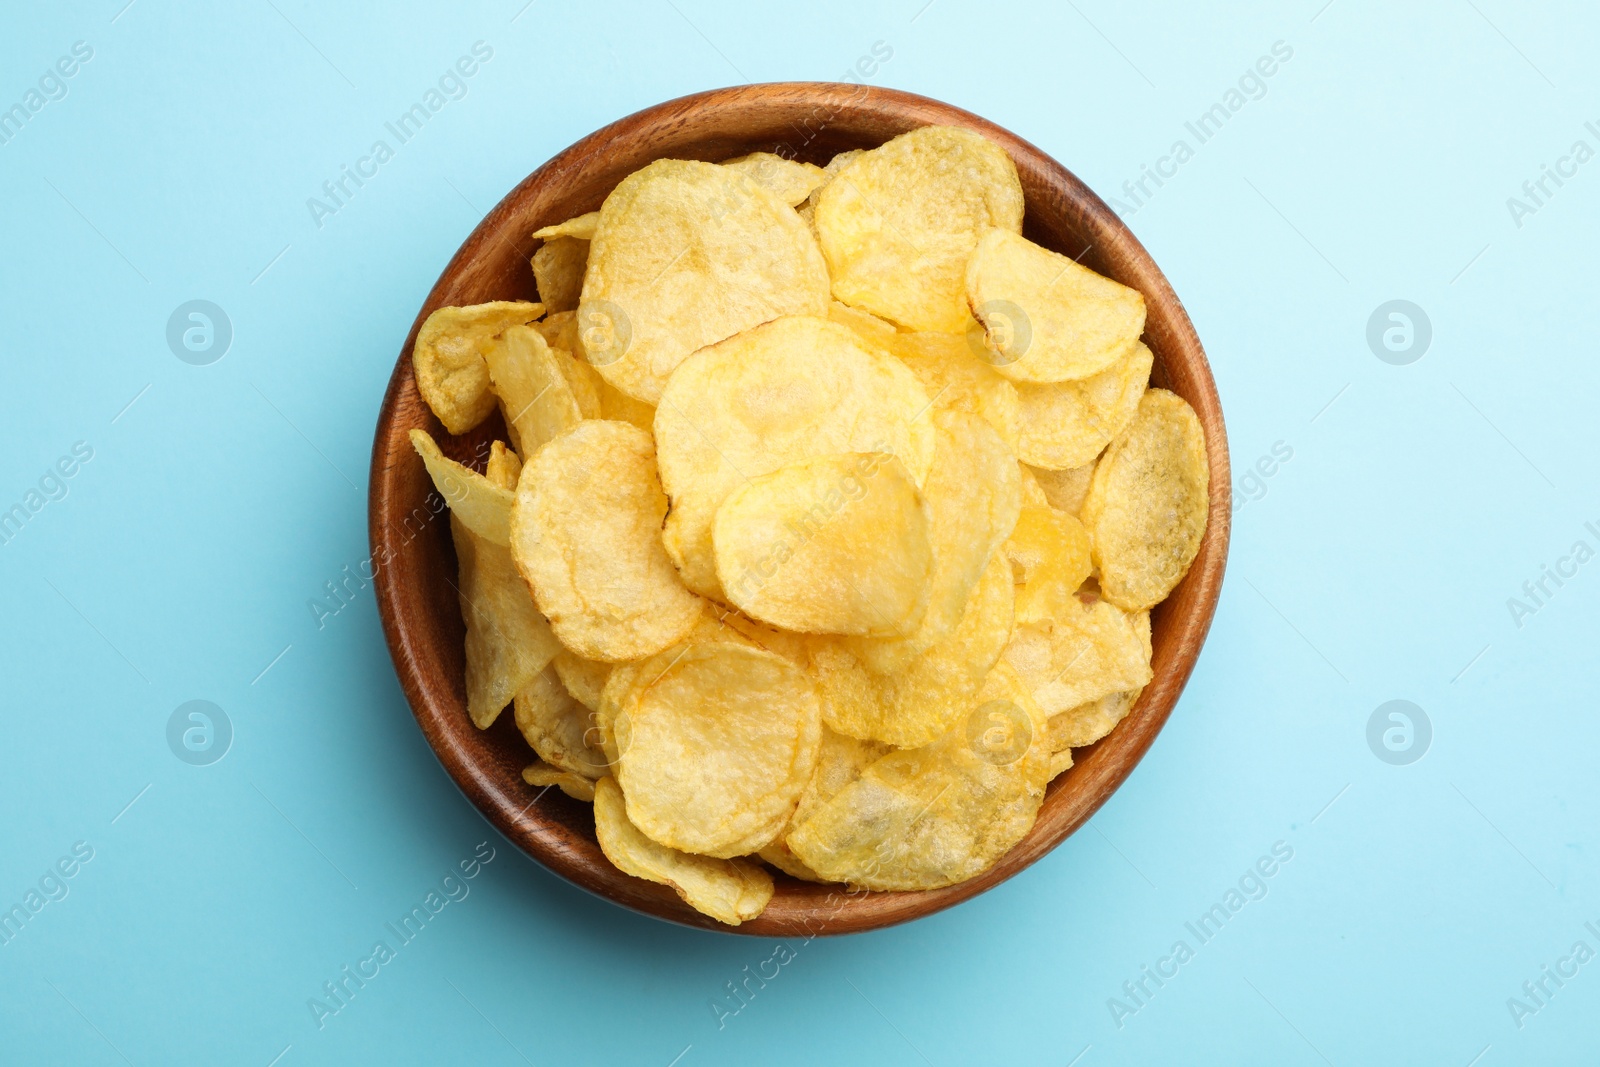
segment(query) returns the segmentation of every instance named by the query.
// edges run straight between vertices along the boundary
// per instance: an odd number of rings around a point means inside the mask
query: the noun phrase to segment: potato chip
[[[991,226],[1020,234],[1025,201],[1015,167],[1006,152],[973,131],[935,126],[913,130],[851,160],[820,190],[813,220],[832,281],[833,297],[914,330],[962,331],[969,319],[965,290],[965,269],[982,233]]]
[[[1019,461],[1018,465],[1021,472],[1022,498],[1023,506],[1050,506],[1033,468],[1029,467]]]
[[[923,491],[934,570],[928,583],[928,606],[916,631],[902,637],[856,639],[846,643],[868,668],[880,674],[898,672],[954,631],[986,566],[1015,526],[1020,506],[1020,469],[1011,452],[982,418],[956,410],[935,410],[934,419],[937,434],[934,461]]]
[[[659,529],[668,504],[657,479],[650,435],[629,424],[589,419],[537,451],[525,464],[511,518],[511,552],[560,642],[584,658],[613,662],[643,657],[674,644],[690,631],[703,610],[702,600],[684,588],[661,544]]]
[[[589,241],[571,236],[558,236],[547,239],[534,253],[530,261],[541,303],[551,312],[573,311],[578,307],[589,251]]]
[[[1050,766],[1048,780],[1052,781],[1063,772],[1073,766],[1072,754],[1070,749],[1063,749],[1052,754],[1050,758]]]
[[[925,745],[945,732],[965,711],[998,660],[1011,635],[1013,623],[1013,589],[1009,566],[1001,553],[995,553],[973,591],[954,631],[894,674],[880,674],[866,668],[845,639],[816,637],[809,642],[812,670],[818,684],[826,723],[837,732],[903,747]]]
[[[1014,531],[1004,546],[1017,586],[1015,610],[1018,623],[1046,621],[1078,609],[1073,596],[1091,573],[1091,544],[1088,532],[1077,518],[1047,506],[1024,506]]]
[[[593,211],[575,217],[558,224],[547,226],[535,231],[531,237],[548,241],[562,237],[569,237],[592,242],[597,232],[602,212]]]
[[[503,489],[514,492],[521,471],[522,463],[517,454],[500,441],[496,440],[491,445],[490,455],[487,461],[485,475],[486,479]]]
[[[556,346],[550,346],[557,366],[577,405],[581,417],[585,419],[606,419],[602,397],[605,390],[610,389],[594,368],[585,362],[572,356],[565,350]]]
[[[597,385],[600,410],[599,418],[630,423],[648,432],[653,432],[656,407],[626,395],[601,377]]]
[[[552,664],[562,684],[574,699],[591,711],[599,708],[603,690],[616,664],[586,659],[562,648],[554,656]]]
[[[511,492],[495,484],[482,475],[444,456],[433,439],[425,430],[411,429],[409,439],[422,459],[435,487],[450,507],[453,517],[478,536],[495,545],[504,546],[509,544],[509,517],[514,497]]]
[[[1086,746],[1106,736],[1132,709],[1143,689],[1139,688],[1110,693],[1050,716],[1048,722],[1049,744],[1053,753]]]
[[[889,751],[889,747],[879,742],[859,740],[836,732],[824,726],[817,762],[811,778],[801,795],[787,827],[772,843],[760,850],[760,857],[791,876],[810,881],[819,881],[820,877],[799,861],[785,843],[788,829],[799,826],[843,789],[857,779],[865,768]]]
[[[1002,656],[1015,669],[1047,717],[1115,692],[1140,688],[1151,680],[1150,658],[1135,617],[1105,600],[1073,598],[1075,607],[1049,619],[1017,623]]]
[[[795,632],[898,636],[916,628],[928,604],[928,583],[934,567],[927,520],[915,485],[898,458],[879,452],[816,456],[755,478],[732,492],[718,509],[712,532],[718,579],[733,604],[754,618]]]
[[[670,373],[692,352],[782,315],[825,313],[828,299],[828,274],[811,233],[788,204],[731,168],[696,161],[659,160],[625,178],[607,198],[590,252],[579,312],[580,335],[587,359],[620,391],[648,403],[657,403]]]
[[[1079,467],[1063,470],[1052,470],[1034,467],[1026,468],[1032,473],[1048,504],[1056,509],[1079,517],[1087,495],[1095,464],[1091,461]]]
[[[422,397],[450,434],[464,434],[481,423],[496,406],[483,354],[504,330],[535,320],[544,312],[541,304],[516,301],[502,301],[464,307],[442,307],[431,313],[420,329],[413,350],[413,374]]]
[[[503,415],[515,449],[521,456],[532,456],[542,445],[572,429],[583,417],[577,400],[561,367],[562,355],[549,347],[539,332],[529,327],[513,327],[504,333],[502,343],[485,354],[493,389],[499,399]]]
[[[798,206],[806,201],[811,192],[827,180],[827,173],[816,165],[788,159],[770,152],[756,152],[722,162],[722,166],[738,171],[791,206]]]
[[[1103,371],[1125,355],[1137,341],[1144,328],[1145,306],[1142,294],[1021,237],[1019,230],[995,228],[984,232],[965,268],[965,297],[973,315],[984,325],[990,361],[1001,374],[1018,382],[1056,382],[1081,379]]]
[[[1186,574],[1199,549],[1207,521],[1209,506],[1209,471],[1204,431],[1197,416],[1182,398],[1166,390],[1152,389],[1140,400],[1137,413],[1099,462],[1081,513],[1091,535],[1104,598],[1128,610],[1148,608],[1163,600]]]
[[[1041,384],[1017,383],[1015,389],[1018,398],[1020,417],[1019,457],[1033,466],[1048,469],[1071,469],[1091,463],[1117,433],[1131,420],[1146,389],[1154,357],[1145,345],[1136,342],[1132,350],[1109,368],[1081,380]]]
[[[657,655],[638,668],[610,719],[616,753],[614,773],[626,796],[628,820],[660,845],[725,859],[753,852],[771,842],[784,826],[814,767],[820,743],[820,708],[811,679],[795,665],[773,653],[730,642],[692,643]]]
[[[542,759],[557,769],[595,779],[608,773],[609,762],[600,747],[592,743],[599,738],[594,732],[589,710],[572,697],[553,668],[547,666],[515,694],[514,709],[516,725],[526,741]]]
[[[555,786],[572,799],[587,803],[593,803],[595,795],[595,781],[587,777],[559,769],[541,761],[536,761],[523,769],[522,774],[523,780],[530,785],[544,787]]]
[[[614,779],[607,777],[595,784],[594,808],[596,837],[604,854],[620,870],[632,876],[669,886],[692,908],[728,925],[736,925],[760,915],[775,890],[771,877],[759,864],[745,860],[713,859],[677,851],[654,842],[629,822],[623,792]]]
[[[926,394],[908,369],[893,358],[865,346],[850,329],[818,318],[794,316],[774,320],[697,352],[674,373],[658,407],[654,427],[662,483],[673,503],[661,537],[689,588],[721,600],[724,596],[717,578],[711,532],[717,509],[732,491],[749,480],[810,457],[847,452],[886,452],[898,457],[919,487],[926,479],[934,451],[934,429]]]
[[[578,339],[576,311],[562,311],[552,313],[540,320],[527,324],[544,338],[548,346],[572,353],[582,351]]]
[[[804,203],[798,205],[796,209],[811,230],[815,233],[814,215],[816,203],[823,189],[841,169],[866,151],[858,149],[835,154],[823,168],[823,180],[808,196]]]
[[[823,879],[875,890],[923,890],[955,884],[982,873],[1021,840],[1035,822],[1051,767],[1045,720],[1013,672],[1002,663],[995,668],[965,714],[940,738],[925,747],[891,752],[881,757],[786,837],[795,858]]]

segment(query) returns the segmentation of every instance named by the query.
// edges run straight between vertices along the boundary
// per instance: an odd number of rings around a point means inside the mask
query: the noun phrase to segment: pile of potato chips
[[[1149,611],[1180,582],[1199,549],[1208,511],[1208,467],[1201,424],[1182,398],[1149,385],[1143,296],[1020,236],[1025,203],[1014,164],[1001,148],[963,128],[926,127],[819,167],[760,153],[721,163],[661,159],[624,178],[598,211],[540,231],[532,266],[541,300],[439,308],[422,325],[412,358],[418,389],[449,433],[464,434],[499,409],[511,442],[495,442],[483,474],[449,460],[423,430],[411,438],[451,510],[466,636],[468,714],[484,729],[509,705],[536,758],[523,778],[593,804],[598,843],[621,871],[670,886],[700,912],[732,925],[760,914],[774,891],[771,871],[873,891],[950,886],[987,870],[1033,826],[1048,782],[1128,714],[1152,674]]]

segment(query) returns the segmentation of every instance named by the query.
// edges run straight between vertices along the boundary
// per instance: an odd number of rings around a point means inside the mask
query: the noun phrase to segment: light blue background
[[[440,5],[109,1],[10,7],[0,22],[0,107],[10,106],[79,39],[95,55],[0,153],[0,510],[15,504],[79,440],[95,455],[1,550],[0,907],[10,907],[78,840],[95,855],[0,954],[0,1061],[19,1064],[668,1063],[1484,1064],[1571,1062],[1594,1053],[1600,962],[1591,962],[1518,1028],[1506,1002],[1600,923],[1595,642],[1600,563],[1590,562],[1519,628],[1505,602],[1600,520],[1594,444],[1597,161],[1516,226],[1505,202],[1600,120],[1592,48],[1600,22],[1584,5],[1479,0],[1242,2],[1212,7],[840,0],[761,13],[709,0],[571,4],[501,0]],[[380,396],[416,308],[463,236],[526,173],[586,132],[664,98],[741,81],[837,78],[881,41],[893,54],[867,81],[946,99],[1010,127],[1113,196],[1279,40],[1293,58],[1128,221],[1170,277],[1207,345],[1225,407],[1236,477],[1280,441],[1294,453],[1237,514],[1228,579],[1208,645],[1185,695],[1148,757],[1090,825],[1029,871],[968,904],[901,929],[808,944],[722,1029],[709,1003],[776,950],[773,942],[691,932],[630,914],[572,888],[503,842],[456,791],[423,741],[398,690],[369,591],[319,629],[306,602],[366,555],[366,468]],[[494,58],[334,216],[315,226],[305,203],[480,39]],[[306,1004],[485,839],[497,858],[321,1030]],[[1156,960],[1278,840],[1295,850],[1268,887],[1119,1029],[1106,1002]],[[164,740],[168,715],[191,698],[217,702],[234,723],[232,751],[210,767],[180,763]],[[175,359],[163,336],[172,309],[195,297],[222,305],[236,334],[221,362],[196,367]],[[1395,697],[1425,708],[1435,735],[1421,762],[1391,767],[1368,750],[1367,717]],[[1395,297],[1426,309],[1434,341],[1420,362],[1393,367],[1367,348],[1367,317]]]

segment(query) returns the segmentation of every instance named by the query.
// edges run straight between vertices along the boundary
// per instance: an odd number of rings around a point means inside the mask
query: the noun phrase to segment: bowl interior
[[[1126,778],[1165,722],[1195,662],[1217,602],[1228,544],[1230,477],[1220,405],[1203,350],[1182,306],[1149,256],[1111,210],[1061,165],[1004,129],[950,105],[890,90],[834,83],[792,83],[713,91],[658,105],[600,130],[552,159],[508,194],[465,241],[422,306],[400,355],[380,413],[372,461],[369,520],[380,615],[404,692],[429,742],[462,791],[511,840],[570,881],[625,906],[687,925],[766,936],[845,933],[890,925],[943,909],[983,891],[1030,865],[1080,826]],[[928,123],[969,126],[1005,148],[1017,164],[1027,203],[1024,231],[1029,238],[1144,293],[1148,311],[1145,340],[1156,356],[1152,382],[1184,396],[1203,421],[1210,455],[1210,519],[1199,554],[1184,582],[1153,614],[1153,679],[1128,717],[1100,743],[1075,752],[1076,765],[1051,783],[1037,823],[1025,839],[984,875],[945,889],[912,893],[859,893],[775,875],[778,889],[765,914],[734,929],[690,910],[669,888],[626,876],[611,866],[595,843],[590,809],[553,789],[540,791],[524,784],[519,772],[533,757],[507,711],[487,732],[474,729],[465,712],[463,626],[455,589],[457,566],[446,513],[406,435],[413,426],[428,429],[452,457],[482,469],[490,441],[507,437],[498,416],[459,439],[445,433],[416,390],[410,355],[418,327],[436,307],[537,297],[528,258],[538,243],[527,236],[536,229],[597,208],[621,178],[659,157],[719,161],[761,149],[820,164],[842,150],[871,147]]]

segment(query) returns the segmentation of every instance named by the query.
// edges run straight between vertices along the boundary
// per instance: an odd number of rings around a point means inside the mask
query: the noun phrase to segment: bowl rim
[[[583,137],[526,176],[472,229],[427,295],[400,350],[377,420],[370,473],[368,517],[375,595],[389,653],[408,703],[433,752],[464,796],[515,845],[568,881],[616,904],[681,925],[754,936],[817,936],[877,929],[933,914],[986,891],[1030,866],[1081,827],[1126,780],[1160,732],[1193,669],[1215,613],[1226,563],[1230,533],[1231,477],[1220,399],[1201,342],[1178,297],[1154,261],[1115,212],[1062,164],[1007,129],[955,106],[900,90],[849,83],[781,82],[708,90],[647,107]],[[1154,676],[1132,711],[1104,740],[1074,753],[1076,765],[1051,783],[1038,820],[1028,835],[986,872],[954,886],[917,892],[871,893],[803,882],[774,873],[779,889],[765,914],[733,928],[688,909],[670,888],[627,876],[605,861],[594,841],[549,814],[550,805],[576,803],[546,790],[527,803],[520,778],[515,796],[465,747],[461,726],[469,724],[460,698],[424,669],[428,652],[411,621],[416,605],[406,595],[407,572],[387,561],[408,559],[397,540],[403,495],[402,462],[421,463],[403,442],[412,426],[439,427],[417,396],[410,356],[418,330],[430,312],[445,304],[478,254],[543,182],[603,158],[605,149],[670,128],[691,115],[717,111],[730,117],[774,107],[808,107],[832,123],[841,115],[908,128],[936,123],[975,129],[1007,150],[1022,172],[1043,183],[1054,202],[1028,205],[1029,219],[1042,209],[1084,241],[1092,261],[1116,258],[1118,279],[1142,291],[1150,311],[1144,337],[1157,356],[1158,376],[1178,372],[1187,386],[1179,391],[1199,415],[1205,432],[1210,471],[1208,526],[1198,555],[1177,591],[1156,610],[1157,648]]]

